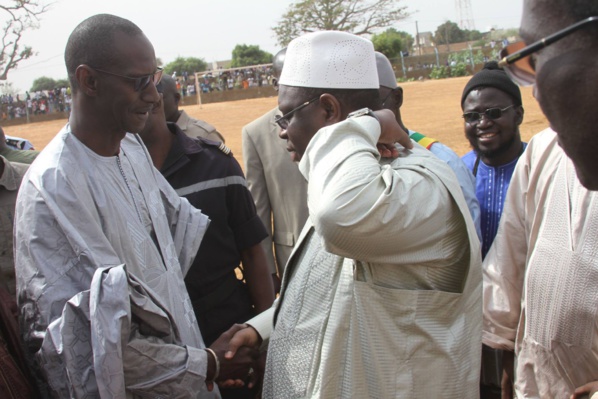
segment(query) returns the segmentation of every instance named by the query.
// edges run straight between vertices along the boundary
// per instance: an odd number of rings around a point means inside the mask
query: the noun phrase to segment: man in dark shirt
[[[191,204],[209,216],[211,221],[196,258],[185,280],[206,346],[235,323],[245,321],[247,316],[269,308],[274,300],[274,292],[261,243],[268,235],[257,214],[242,171],[238,163],[224,144],[201,138],[193,139],[186,136],[178,126],[165,120],[163,107],[161,102],[152,112],[146,126],[140,134],[146,145],[155,165],[180,196],[187,198]],[[241,262],[246,284],[236,278],[235,270]]]

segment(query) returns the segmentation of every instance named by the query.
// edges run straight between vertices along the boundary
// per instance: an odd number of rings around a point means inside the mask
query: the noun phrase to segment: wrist
[[[218,377],[220,373],[220,362],[216,354],[212,349],[208,348],[204,348],[207,354],[208,365],[206,375],[206,382],[211,382],[215,381]]]
[[[371,109],[366,107],[367,108],[362,108],[354,111],[348,114],[346,118],[355,118],[364,116],[368,116],[372,117],[380,122],[380,120],[376,114]]]

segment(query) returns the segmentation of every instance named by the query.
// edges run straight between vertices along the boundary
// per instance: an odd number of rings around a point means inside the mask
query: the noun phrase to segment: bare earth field
[[[463,121],[461,117],[460,99],[463,88],[470,77],[402,83],[404,91],[404,104],[402,108],[402,117],[407,127],[439,140],[453,149],[457,154],[462,155],[469,151],[469,144],[463,134]],[[198,105],[183,107],[192,117],[204,120],[216,126],[226,139],[226,143],[232,150],[236,158],[242,165],[241,130],[243,126],[276,106],[278,100],[274,97],[261,99],[243,100],[223,103],[205,104],[200,109]],[[66,119],[46,122],[26,124],[4,128],[6,134],[29,139],[37,149],[42,149],[66,123]],[[523,88],[522,93],[525,112],[524,121],[521,127],[522,138],[527,141],[535,134],[548,127],[548,123],[532,94],[531,88]]]

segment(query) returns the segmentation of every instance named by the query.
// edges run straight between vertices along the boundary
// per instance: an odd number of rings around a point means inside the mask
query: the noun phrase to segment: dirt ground
[[[463,121],[461,117],[460,99],[463,88],[470,77],[402,83],[404,91],[404,104],[402,108],[402,116],[406,126],[421,133],[439,140],[453,149],[457,154],[462,155],[469,151],[469,145],[463,134]],[[193,117],[204,120],[216,126],[226,139],[226,143],[232,150],[238,161],[242,164],[241,128],[277,105],[276,97],[259,99],[245,100],[224,103],[206,104],[200,107],[196,105],[183,108]],[[67,120],[57,120],[48,122],[27,124],[3,128],[6,134],[29,139],[37,149],[42,149],[63,126]],[[532,95],[531,88],[523,88],[524,121],[520,129],[524,141],[528,141],[533,135],[548,127],[548,123]]]

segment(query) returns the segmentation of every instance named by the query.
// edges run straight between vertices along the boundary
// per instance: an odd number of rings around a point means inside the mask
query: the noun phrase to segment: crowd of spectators
[[[202,93],[239,89],[246,89],[250,87],[259,87],[273,85],[275,81],[271,66],[267,66],[253,67],[238,69],[219,70],[205,73],[200,77],[199,86]],[[176,73],[172,75],[177,81],[177,87],[182,96],[192,95],[196,95],[194,81],[190,79],[187,72],[177,78]]]
[[[40,115],[58,112],[70,112],[71,104],[71,92],[70,87],[63,87],[50,90],[41,90],[30,93],[26,91],[25,98],[21,98],[20,95],[4,94],[0,96],[0,108],[2,120],[10,120],[35,115]]]

